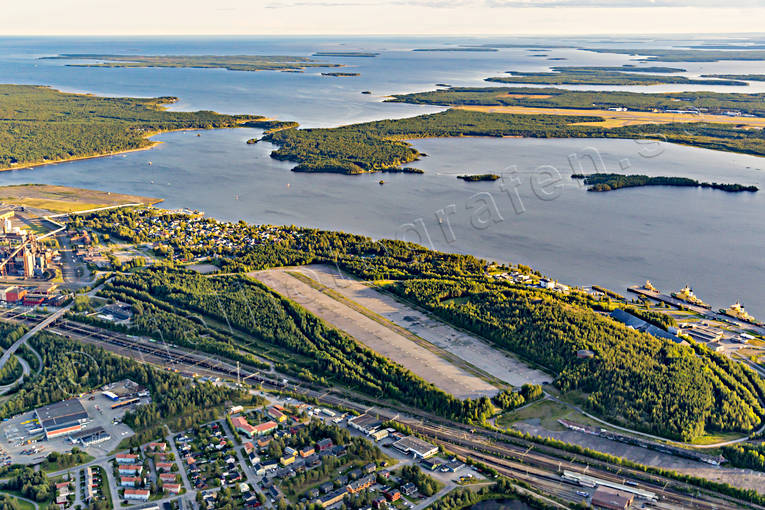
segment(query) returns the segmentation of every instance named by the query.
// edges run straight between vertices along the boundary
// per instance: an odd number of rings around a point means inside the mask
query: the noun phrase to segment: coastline
[[[21,165],[5,167],[0,167],[0,172],[3,172],[17,170],[31,170],[38,167],[49,165],[56,165],[64,163],[112,156],[134,152],[149,150],[164,142],[152,141],[148,146],[119,151],[67,158],[60,159],[41,162],[29,163]],[[170,133],[174,131],[166,131]],[[149,136],[155,136],[153,134]]]
[[[0,167],[0,172],[19,170],[31,170],[38,167],[49,165],[56,165],[71,162],[112,156],[142,151],[150,150],[163,143],[162,141],[156,141],[148,140],[152,137],[162,134],[187,131],[204,131],[218,129],[230,129],[243,126],[246,121],[240,121],[236,126],[220,128],[184,128],[154,131],[146,133],[142,138],[150,143],[147,146],[110,152],[79,156],[54,160],[21,164],[13,166]]]

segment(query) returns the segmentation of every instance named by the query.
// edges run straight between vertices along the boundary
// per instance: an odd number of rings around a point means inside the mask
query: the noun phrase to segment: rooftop
[[[84,420],[88,418],[87,412],[79,400],[75,399],[70,399],[38,408],[36,412],[41,424],[44,428],[75,422],[80,420]]]

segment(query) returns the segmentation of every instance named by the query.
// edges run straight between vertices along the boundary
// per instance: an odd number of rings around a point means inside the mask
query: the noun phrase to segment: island
[[[322,72],[321,74],[322,76],[335,77],[355,77],[360,76],[360,73],[352,72]]]
[[[498,175],[488,173],[490,174],[460,175],[456,177],[467,182],[492,181],[496,181],[501,177]]]
[[[383,172],[390,173],[395,173],[418,174],[425,174],[424,170],[414,167],[393,167],[389,168],[382,169]]]
[[[456,108],[433,114],[427,114],[409,118],[383,120],[330,128],[302,129],[285,129],[267,135],[263,138],[279,147],[270,154],[273,159],[297,162],[292,171],[342,173],[351,175],[379,171],[402,166],[417,160],[422,155],[405,140],[421,138],[472,136],[558,138],[621,138],[626,139],[647,138],[717,150],[759,155],[765,155],[765,133],[760,129],[740,129],[736,123],[728,125],[698,122],[692,116],[687,123],[644,120],[643,124],[626,123],[609,126],[601,111],[588,115],[583,111],[561,109],[553,114],[546,114],[547,109],[539,109],[532,113],[511,113],[482,111],[466,108]]]
[[[652,177],[636,174],[628,175],[612,173],[596,173],[592,174],[572,174],[572,178],[583,180],[584,184],[590,186],[587,191],[598,192],[605,192],[632,187],[655,186],[690,187],[714,189],[727,192],[758,192],[758,187],[753,185],[729,184],[701,182],[685,177],[670,177],[662,176]]]
[[[468,47],[461,47],[439,48],[418,48],[411,50],[417,52],[495,52],[500,51],[496,48],[490,47],[476,47],[470,46]]]
[[[718,78],[735,80],[750,81],[765,81],[765,74],[703,74],[702,77]]]
[[[599,53],[622,54],[633,56],[644,55],[641,61],[655,62],[713,62],[734,60],[739,61],[760,61],[765,60],[765,51],[759,50],[728,49],[722,50],[684,49],[630,48],[580,48],[581,50]]]
[[[553,67],[551,72],[529,72],[507,71],[510,76],[492,77],[486,78],[485,81],[503,83],[515,83],[561,85],[646,85],[669,84],[714,85],[731,86],[744,86],[749,85],[744,81],[714,78],[704,79],[689,78],[682,76],[655,74],[661,72],[660,68],[631,68],[627,65],[619,68],[597,67]],[[680,72],[673,68],[669,68],[671,73]]]
[[[370,58],[377,57],[380,53],[372,52],[362,52],[346,51],[344,52],[340,51],[336,52],[332,51],[320,51],[315,53],[311,56],[322,57],[351,58]]]
[[[765,117],[765,93],[746,93],[694,91],[663,93],[641,93],[622,91],[598,91],[572,90],[550,87],[454,87],[447,89],[437,89],[425,92],[393,95],[385,101],[448,106],[495,106],[539,108],[549,109],[551,114],[556,108],[570,114],[573,109],[592,110],[606,110],[610,108],[620,108],[649,113],[671,113],[675,116],[664,121],[677,121],[679,112],[694,115],[704,114],[704,120],[708,120],[711,115],[727,115],[737,112],[741,114],[741,124],[755,120],[746,116]]]
[[[341,64],[321,63],[306,57],[295,56],[253,55],[128,55],[103,54],[61,54],[56,56],[40,57],[44,59],[77,60],[88,60],[99,61],[95,63],[72,63],[67,65],[73,67],[126,68],[196,68],[211,69],[216,68],[234,71],[300,71],[307,68],[316,67],[341,67]]]
[[[168,111],[164,105],[178,101],[173,97],[145,98],[113,98],[82,94],[64,93],[48,87],[28,85],[0,85],[0,170],[14,169],[151,148],[159,143],[147,139],[158,133],[181,130],[238,127],[249,121],[264,118],[252,115],[224,115],[209,111],[190,112]]]

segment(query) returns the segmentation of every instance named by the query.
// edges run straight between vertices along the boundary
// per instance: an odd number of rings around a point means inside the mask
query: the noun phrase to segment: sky
[[[761,33],[765,24],[765,0],[389,0],[131,0],[127,2],[123,0],[3,0],[0,21],[0,35],[200,35],[377,35],[516,35],[667,34]]]

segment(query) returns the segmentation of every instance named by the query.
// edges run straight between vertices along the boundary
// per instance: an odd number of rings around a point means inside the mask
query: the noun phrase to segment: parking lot
[[[13,463],[28,464],[38,463],[52,451],[61,452],[69,452],[75,444],[70,440],[68,434],[47,440],[41,431],[30,435],[29,428],[33,425],[33,421],[36,417],[33,410],[14,417],[0,424],[0,461]],[[117,409],[111,409],[112,401],[103,395],[100,391],[83,396],[79,400],[85,408],[89,417],[83,428],[85,431],[101,426],[112,436],[109,440],[87,447],[76,445],[82,450],[95,457],[102,457],[116,448],[121,440],[133,434],[132,430],[127,426],[121,423],[117,423],[132,406],[124,407]]]

